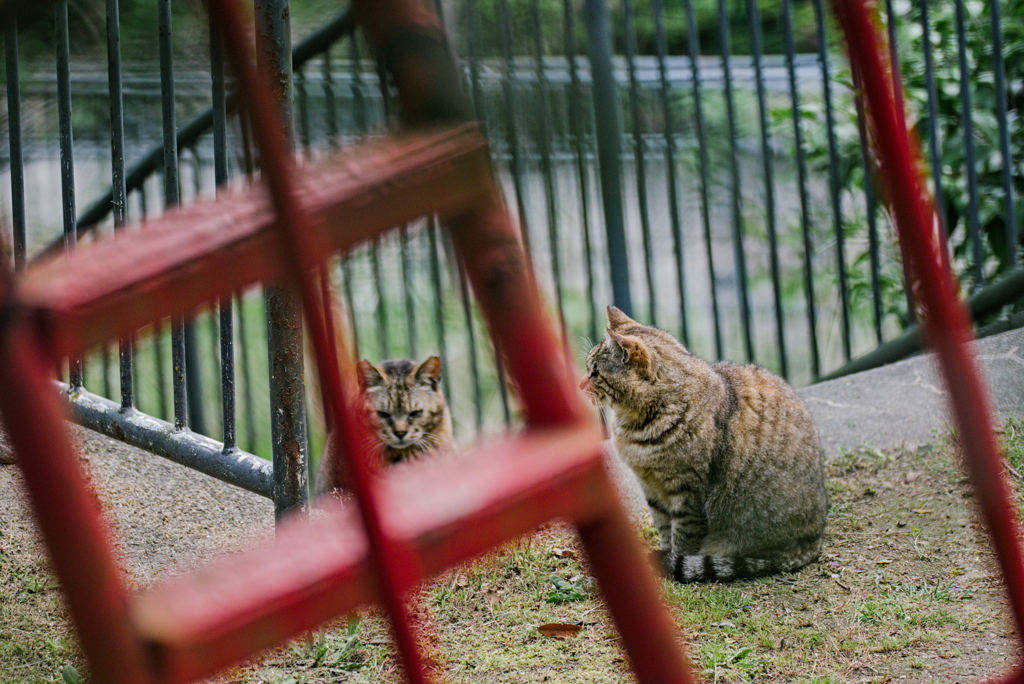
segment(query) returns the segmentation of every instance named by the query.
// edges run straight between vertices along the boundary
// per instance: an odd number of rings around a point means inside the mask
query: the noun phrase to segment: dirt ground
[[[693,666],[709,682],[974,682],[1008,669],[1020,658],[1017,640],[1008,621],[998,573],[951,446],[944,442],[917,450],[846,452],[828,462],[831,509],[825,551],[819,562],[791,575],[726,585],[682,586],[666,583],[666,595],[686,640]],[[423,613],[432,623],[429,648],[441,680],[455,682],[631,682],[625,661],[570,529],[554,525],[466,567],[454,570],[426,584],[420,596]],[[112,518],[129,584],[143,586],[213,556],[242,548],[273,531],[272,503],[142,452],[77,429],[95,485]],[[0,497],[5,512],[0,531],[0,682],[86,682],[84,664],[68,626],[58,586],[50,574],[22,496],[16,468],[1,466]],[[341,622],[217,677],[216,682],[292,684],[322,682],[401,681],[383,621],[369,613],[349,622]],[[580,634],[560,639],[546,638],[536,627],[554,621],[579,624]]]

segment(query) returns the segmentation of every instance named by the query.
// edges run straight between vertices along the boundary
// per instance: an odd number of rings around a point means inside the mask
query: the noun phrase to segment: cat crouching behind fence
[[[793,571],[817,559],[820,553],[828,506],[822,466],[822,448],[807,408],[785,381],[761,367],[723,363],[708,364],[692,354],[667,332],[636,322],[618,309],[609,305],[606,337],[590,350],[580,387],[595,401],[613,410],[614,443],[621,458],[637,474],[660,536],[660,557],[666,572],[679,582],[722,581]]]
[[[357,365],[359,389],[365,404],[366,417],[372,431],[372,440],[367,448],[379,465],[388,466],[425,457],[452,454],[455,450],[450,413],[444,394],[440,386],[441,362],[437,356],[432,356],[418,365],[407,359],[386,360],[377,366],[363,359]],[[334,448],[334,436],[328,435],[315,480],[313,494],[317,496],[334,491],[338,459],[330,457]]]

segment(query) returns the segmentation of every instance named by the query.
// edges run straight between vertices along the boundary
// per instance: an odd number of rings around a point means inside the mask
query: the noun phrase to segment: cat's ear
[[[606,338],[609,349],[615,358],[623,364],[633,366],[645,370],[650,366],[650,358],[645,345],[639,338],[632,336],[619,334],[609,327],[606,331]]]
[[[436,355],[430,357],[418,366],[412,371],[411,376],[418,382],[424,384],[429,384],[432,388],[436,389],[441,376],[441,361]]]
[[[365,359],[361,359],[357,365],[357,374],[360,390],[365,392],[368,388],[381,386],[385,384],[385,379],[382,371]]]
[[[607,310],[609,328],[614,329],[631,324],[640,325],[619,309],[613,305],[608,305]]]

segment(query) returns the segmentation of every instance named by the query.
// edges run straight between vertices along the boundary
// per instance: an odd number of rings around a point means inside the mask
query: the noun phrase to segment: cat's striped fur
[[[588,353],[587,372],[579,386],[595,400],[614,411],[614,443],[621,458],[638,476],[660,535],[662,560],[667,572],[679,582],[725,581],[795,570],[815,560],[820,552],[828,505],[822,469],[822,452],[814,425],[804,404],[785,381],[757,365],[709,364],[694,355],[667,332],[638,323],[614,307],[609,307],[607,336]]]
[[[449,409],[440,385],[441,363],[437,356],[432,356],[418,365],[407,359],[387,360],[376,365],[362,359],[357,366],[360,391],[364,399],[367,419],[374,434],[369,449],[382,465],[391,465],[419,458],[425,455],[446,454],[455,450]],[[337,460],[328,457],[334,447],[332,437],[328,436],[315,481],[314,494],[318,495],[332,491],[338,481],[335,470]]]

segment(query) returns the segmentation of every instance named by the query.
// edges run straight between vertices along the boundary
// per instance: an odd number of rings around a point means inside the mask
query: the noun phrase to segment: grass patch
[[[694,669],[709,682],[975,681],[1016,659],[1017,645],[1008,624],[997,571],[971,505],[970,490],[956,464],[955,439],[943,435],[932,447],[886,451],[868,448],[841,453],[827,464],[832,505],[824,553],[818,562],[794,574],[723,585],[663,584],[664,594],[687,647]],[[574,531],[554,523],[422,584],[409,601],[428,663],[439,682],[630,682],[633,678]],[[0,670],[26,682],[65,682],[68,667],[83,671],[74,638],[68,631],[59,593],[33,545],[13,547],[20,535],[1,531]],[[403,675],[381,612],[370,609],[325,625],[318,631],[211,679],[214,684],[312,684],[332,682],[401,682]],[[1011,464],[1024,453],[1024,424],[1009,423],[1001,433]],[[559,639],[546,635],[538,627],[552,623],[566,626]],[[656,532],[649,527],[640,531],[645,543],[655,546]]]

